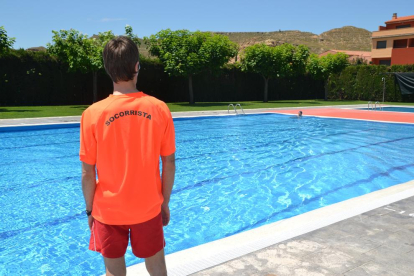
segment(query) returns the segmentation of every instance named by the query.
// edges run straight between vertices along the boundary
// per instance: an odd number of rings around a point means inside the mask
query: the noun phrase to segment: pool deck
[[[383,112],[379,112],[367,110],[356,110],[353,108],[366,108],[367,105],[361,105],[326,106],[317,108],[311,107],[279,108],[249,109],[243,110],[246,114],[269,113],[275,113],[292,115],[296,115],[302,109],[304,117],[309,116],[336,118],[361,120],[385,122],[410,123],[414,123],[414,113],[391,112],[387,111]],[[0,119],[0,127],[20,126],[54,124],[66,124],[79,123],[81,116],[66,116],[64,117],[49,117],[33,118],[11,119]],[[215,111],[203,111],[181,112],[172,112],[173,118],[186,117],[215,116],[236,115],[234,110],[227,111],[225,110],[217,110]],[[237,112],[240,114],[241,110],[237,108]],[[397,106],[401,108],[405,106]],[[412,108],[414,106],[406,106]]]
[[[362,213],[295,237],[286,239],[264,248],[231,260],[219,265],[191,274],[198,276],[241,275],[291,276],[296,275],[311,276],[322,275],[342,275],[346,276],[379,275],[414,275],[414,264],[412,260],[414,252],[414,196],[388,203],[386,197],[379,199],[376,204],[384,203],[385,205]],[[375,201],[370,194],[344,202],[313,211],[303,215],[286,220],[301,220],[311,225],[321,221],[316,213],[321,213],[325,219],[334,221],[341,217],[340,208],[355,208],[354,203],[358,202],[358,209],[362,210]],[[388,190],[381,190],[392,195],[395,191],[395,186]],[[406,184],[412,192],[414,185],[414,180]],[[276,231],[272,234],[276,237],[284,234]],[[292,226],[291,231],[296,232],[296,228]],[[178,270],[173,275],[181,275]]]
[[[347,108],[338,108],[332,107],[330,108],[314,108],[302,109],[303,113],[303,116],[311,116],[324,117],[335,118],[350,119],[370,121],[390,122],[407,123],[414,124],[414,113],[394,112],[386,111],[382,112],[378,112],[371,110],[359,110]],[[297,115],[297,109],[278,109],[270,112],[282,114]]]
[[[414,275],[414,263],[411,259],[414,255],[414,180],[348,200],[225,238],[171,254],[166,256],[169,275],[195,275],[199,276],[212,275],[263,275],[267,276],[296,275],[344,275],[348,276],[371,275]],[[394,116],[374,114],[379,112],[365,111],[361,114],[369,113],[370,118],[358,117],[355,112],[345,111],[348,106],[335,107],[278,109],[245,110],[246,113],[275,112],[286,114],[296,114],[299,109],[303,111],[304,116],[335,117],[390,122],[414,123],[414,113]],[[63,117],[23,119],[0,119],[0,127],[45,124],[64,124],[79,123],[80,116]],[[201,112],[183,112],[173,113],[173,117],[216,116],[226,115],[228,111],[203,111]],[[128,268],[128,275],[148,275],[142,263]],[[340,113],[347,113],[349,117],[340,117]]]

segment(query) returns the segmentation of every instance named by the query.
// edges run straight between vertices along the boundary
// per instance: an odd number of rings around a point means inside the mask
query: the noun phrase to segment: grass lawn
[[[22,118],[45,117],[74,116],[79,116],[89,106],[85,105],[67,105],[65,106],[32,106],[10,107],[0,107],[0,119]],[[367,104],[367,101],[335,101],[313,100],[286,100],[284,101],[272,101],[265,103],[257,101],[249,102],[237,102],[242,105],[243,109],[270,108],[301,107],[310,106],[317,107],[321,106],[342,105],[363,104]],[[228,104],[232,103],[235,104],[235,102],[202,102],[191,105],[188,103],[183,102],[181,103],[168,103],[171,112],[184,111],[194,111],[217,110],[227,110]],[[385,104],[400,105],[410,105],[414,106],[414,103],[389,102],[385,102]]]

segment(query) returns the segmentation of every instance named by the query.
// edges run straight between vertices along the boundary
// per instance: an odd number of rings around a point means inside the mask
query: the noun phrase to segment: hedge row
[[[67,66],[43,52],[31,52],[20,50],[6,56],[0,56],[0,106],[61,105],[92,104],[92,73],[68,72]],[[328,83],[329,92],[327,96],[331,99],[362,100],[373,101],[382,100],[382,78],[386,78],[386,101],[414,101],[413,97],[402,98],[399,89],[396,85],[392,74],[383,74],[389,72],[414,72],[414,65],[385,67],[379,66],[348,66],[342,73],[332,76]],[[237,67],[230,67],[218,73],[206,72],[193,77],[194,98],[196,102],[245,101],[263,101],[264,79],[257,74],[241,72]],[[188,90],[188,79],[181,77],[171,77],[166,74],[162,65],[154,60],[142,59],[141,64],[141,69],[138,81],[138,88],[146,93],[154,96],[166,102],[185,102],[189,101]],[[269,80],[269,100],[319,99],[324,97],[324,82],[305,75],[296,77]],[[102,99],[108,96],[112,91],[112,82],[105,72],[101,70],[98,74],[98,99]]]
[[[67,65],[61,63],[45,53],[22,51],[18,51],[13,54],[0,57],[0,106],[61,105],[92,104],[92,73],[88,74],[77,72],[68,72]],[[193,85],[195,102],[242,101],[263,101],[264,79],[257,74],[241,72],[238,68],[233,67],[225,69],[218,73],[206,72],[193,77]],[[168,102],[188,102],[188,79],[181,77],[171,77],[166,74],[162,65],[154,60],[142,59],[138,82],[138,88],[146,93]],[[306,75],[294,78],[278,79],[269,81],[269,100],[312,99],[323,97],[323,82],[314,80]],[[108,96],[112,91],[112,82],[105,72],[101,70],[98,74],[98,98],[102,99]]]
[[[259,75],[252,73],[245,73],[236,68],[222,69],[219,73],[207,72],[193,76],[193,83],[194,97],[196,102],[246,101],[262,101],[264,92],[264,79]],[[161,65],[147,64],[142,64],[137,87],[149,94],[168,102],[185,102],[189,100],[188,91],[188,79],[181,77],[171,77],[167,75]],[[269,100],[315,99],[323,97],[323,82],[314,80],[308,76],[300,76],[292,78],[274,79],[269,81]]]
[[[414,72],[414,65],[394,65],[390,67],[385,66],[361,65],[359,66],[349,66],[340,73],[331,77],[328,83],[328,98],[332,99],[355,100],[382,101],[383,95],[383,83],[382,78],[385,78],[385,101],[413,101],[414,99],[413,95],[402,95],[395,79],[393,72]]]

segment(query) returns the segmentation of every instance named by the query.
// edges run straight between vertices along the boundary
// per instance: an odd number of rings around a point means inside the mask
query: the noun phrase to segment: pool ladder
[[[243,115],[245,115],[245,113],[242,107],[238,102],[236,105],[232,104],[229,104],[228,107],[228,114],[231,106],[232,106],[237,116],[238,115],[240,114],[237,112],[237,106],[239,106],[241,110]]]
[[[378,109],[381,110],[383,110],[382,105],[379,101],[377,101],[374,103],[371,102],[373,101],[369,101],[368,104],[368,109],[371,110],[375,110],[377,109],[377,105],[378,105]]]

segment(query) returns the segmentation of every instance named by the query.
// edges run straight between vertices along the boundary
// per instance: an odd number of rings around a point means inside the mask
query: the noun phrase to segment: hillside
[[[248,46],[258,43],[263,43],[274,46],[279,45],[284,43],[288,43],[296,45],[303,44],[309,47],[311,52],[319,54],[331,49],[344,50],[348,50],[371,51],[371,34],[368,30],[351,26],[346,26],[344,27],[330,30],[319,35],[308,32],[294,31],[257,32],[214,32],[216,33],[225,35],[229,37],[229,39],[239,44],[241,51]],[[141,45],[139,48],[141,54],[145,56],[149,56],[148,50],[142,39],[140,39]],[[35,47],[27,49],[34,51],[45,50],[45,47]]]
[[[331,30],[323,33],[318,37],[324,41],[321,41],[321,45],[323,48],[323,52],[330,49],[352,50],[367,51],[371,51],[371,37],[372,33],[364,29],[350,26],[340,28]]]
[[[216,33],[225,35],[229,37],[229,39],[239,44],[241,50],[251,45],[258,43],[263,43],[276,46],[284,43],[288,43],[296,45],[303,44],[309,47],[311,52],[319,54],[331,49],[369,51],[371,50],[371,34],[368,30],[351,26],[346,26],[344,27],[330,30],[319,35],[314,34],[309,32],[293,31],[258,32],[214,32]],[[142,43],[140,48],[140,53],[148,57],[148,51],[145,47],[145,43]]]

